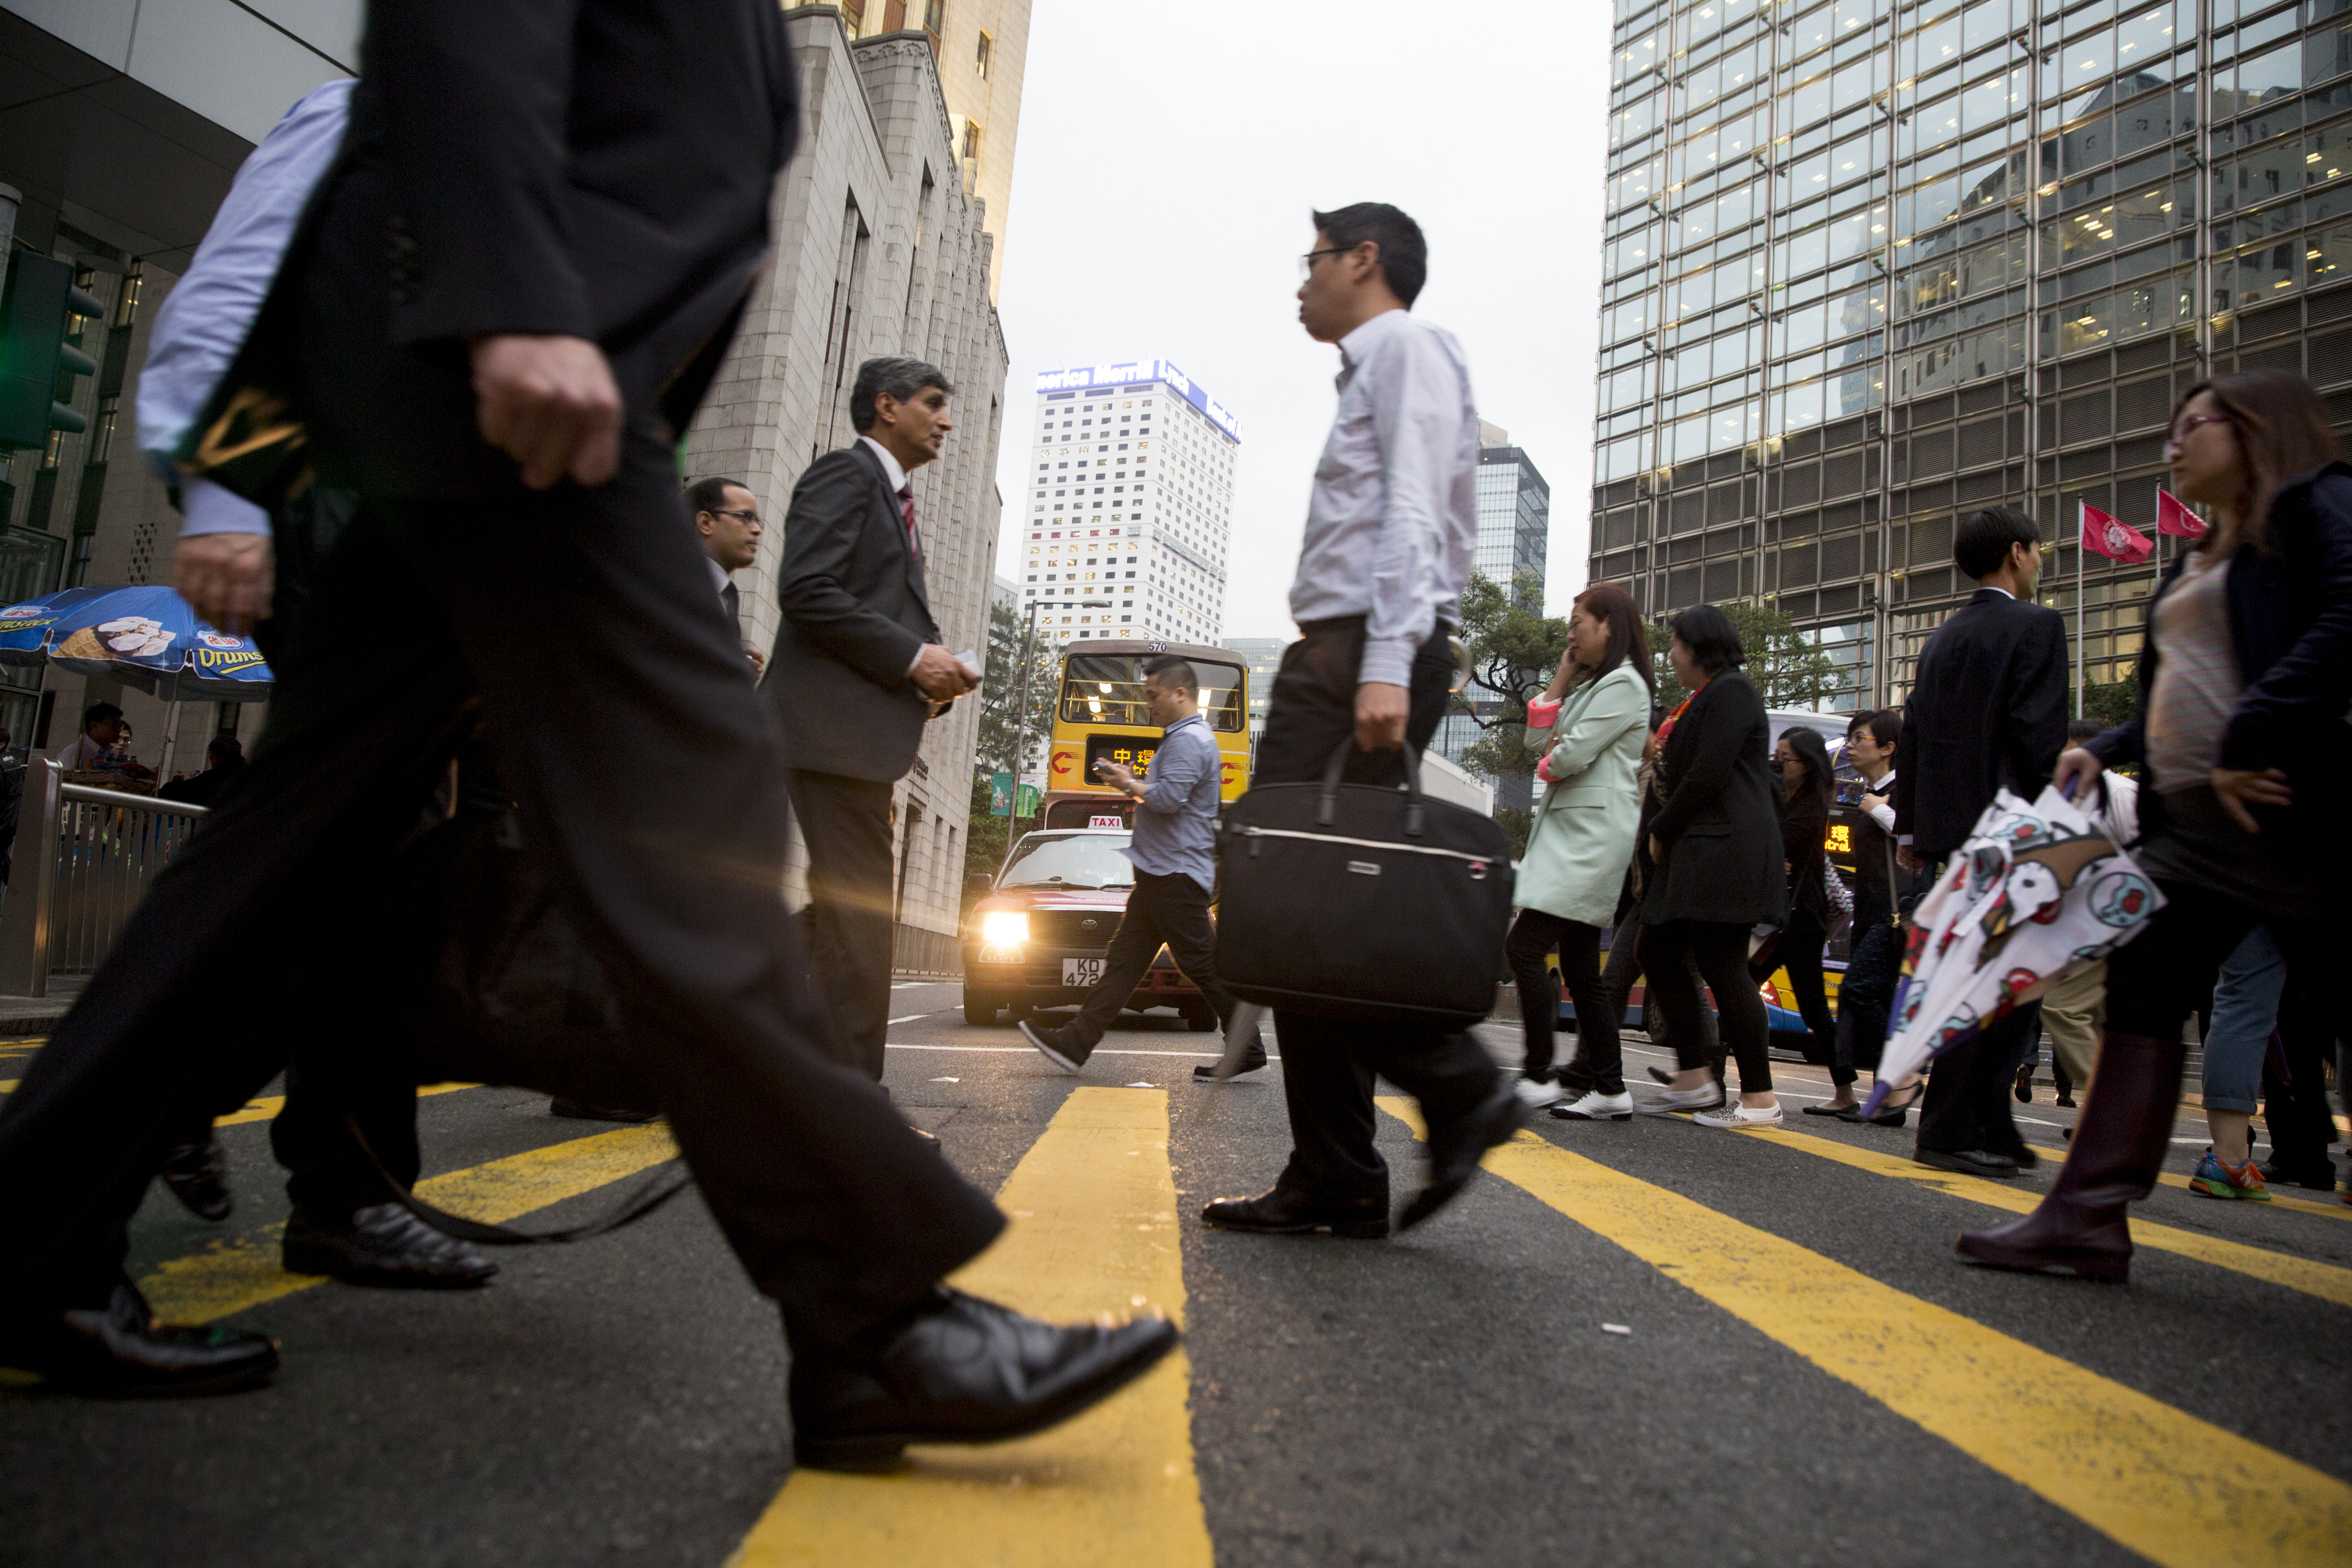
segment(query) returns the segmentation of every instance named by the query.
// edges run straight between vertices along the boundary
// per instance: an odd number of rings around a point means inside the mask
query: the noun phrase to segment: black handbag
[[[1226,809],[1219,829],[1220,893],[1215,959],[1218,978],[1238,998],[1285,1010],[1339,1019],[1411,1022],[1449,1030],[1465,1029],[1493,1010],[1499,958],[1510,915],[1513,879],[1508,842],[1500,825],[1478,812],[1423,796],[1416,755],[1407,747],[1404,788],[1340,783],[1353,739],[1336,749],[1320,781],[1255,786]]]

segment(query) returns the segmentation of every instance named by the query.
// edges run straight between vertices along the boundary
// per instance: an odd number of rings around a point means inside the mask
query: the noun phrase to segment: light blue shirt
[[[297,102],[244,162],[186,272],[160,308],[139,385],[137,413],[139,451],[167,482],[182,479],[183,537],[211,532],[269,532],[265,510],[209,480],[176,475],[174,465],[185,441],[246,341],[273,285],[308,201],[341,148],[353,81],[347,78],[323,84]]]
[[[1189,875],[1207,892],[1214,889],[1213,843],[1215,821],[1220,809],[1223,755],[1204,718],[1197,713],[1168,727],[1150,762],[1145,794],[1138,807],[1131,843],[1125,852],[1140,872],[1157,875]]]

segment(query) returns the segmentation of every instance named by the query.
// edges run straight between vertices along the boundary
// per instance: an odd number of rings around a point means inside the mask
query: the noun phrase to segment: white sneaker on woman
[[[1555,1104],[1565,1097],[1556,1082],[1549,1080],[1536,1080],[1521,1077],[1514,1085],[1516,1094],[1520,1102],[1531,1110],[1538,1110]]]
[[[1692,1117],[1695,1123],[1704,1126],[1732,1130],[1780,1127],[1785,1120],[1779,1103],[1764,1108],[1750,1107],[1735,1102],[1727,1103],[1717,1111],[1699,1113]]]
[[[1636,1107],[1643,1114],[1665,1115],[1682,1112],[1711,1112],[1721,1108],[1727,1101],[1725,1091],[1710,1080],[1688,1090],[1665,1089]]]
[[[1608,1096],[1595,1090],[1590,1092],[1572,1103],[1553,1105],[1550,1113],[1557,1119],[1584,1121],[1629,1121],[1633,1113],[1633,1103],[1629,1092]]]

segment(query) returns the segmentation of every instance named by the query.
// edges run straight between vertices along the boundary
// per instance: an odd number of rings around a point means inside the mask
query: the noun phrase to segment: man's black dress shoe
[[[889,1468],[909,1443],[991,1443],[1038,1432],[1082,1411],[1141,1375],[1178,1343],[1180,1333],[1163,1315],[1115,1323],[1051,1324],[941,1286],[934,1301],[891,1333],[870,1361],[794,1355],[789,1389],[796,1465],[816,1469],[870,1470]]]
[[[498,1272],[498,1267],[475,1246],[436,1231],[396,1202],[362,1207],[348,1217],[327,1217],[297,1208],[288,1222],[282,1247],[282,1266],[290,1273],[329,1276],[349,1283],[379,1287],[423,1289],[462,1289],[481,1286]]]
[[[204,1142],[177,1145],[168,1152],[159,1173],[168,1189],[188,1210],[203,1219],[218,1223],[233,1211],[233,1197],[226,1183],[226,1157],[216,1139],[209,1136]]]
[[[1311,1200],[1278,1187],[1256,1198],[1221,1198],[1203,1206],[1202,1221],[1211,1228],[1260,1234],[1288,1235],[1327,1232],[1339,1238],[1380,1239],[1389,1235],[1391,1224],[1386,1197],[1333,1202]]]
[[[1268,1058],[1261,1040],[1251,1044],[1244,1052],[1242,1063],[1235,1069],[1234,1077],[1263,1069],[1268,1064]],[[1195,1082],[1214,1082],[1217,1062],[1196,1064],[1192,1070],[1192,1076]]]
[[[1987,1150],[1945,1151],[1919,1147],[1915,1149],[1914,1162],[1934,1168],[1995,1179],[2012,1178],[2020,1173],[2017,1162],[2006,1155]]]
[[[2325,1159],[2306,1164],[2293,1164],[2275,1157],[2258,1166],[2265,1183],[2274,1186],[2296,1186],[2308,1190],[2326,1192],[2335,1190],[2336,1174],[2332,1161]]]
[[[261,1334],[224,1327],[157,1324],[143,1297],[127,1281],[115,1284],[107,1306],[10,1315],[0,1329],[0,1364],[34,1373],[63,1391],[109,1397],[175,1397],[228,1393],[265,1385],[281,1361],[277,1342]]]
[[[1033,1020],[1024,1019],[1015,1026],[1024,1039],[1042,1054],[1066,1071],[1074,1074],[1080,1073],[1092,1052],[1092,1048],[1081,1049],[1067,1040],[1062,1029],[1041,1029]]]
[[[551,1100],[549,1113],[552,1117],[636,1124],[652,1123],[662,1113],[657,1111],[598,1106],[558,1097]]]
[[[1525,1122],[1525,1110],[1509,1081],[1504,1080],[1486,1102],[1446,1126],[1430,1130],[1429,1181],[1407,1204],[1396,1220],[1399,1230],[1409,1229],[1430,1218],[1459,1194],[1475,1174],[1484,1152],[1510,1139]]]

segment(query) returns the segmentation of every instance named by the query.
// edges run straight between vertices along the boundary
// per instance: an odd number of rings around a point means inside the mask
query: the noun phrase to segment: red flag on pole
[[[2207,525],[2177,498],[2159,486],[2158,493],[2158,533],[2188,538],[2200,538],[2207,530]]]
[[[2146,561],[2153,549],[2153,541],[2101,510],[2084,503],[2081,507],[2083,548],[2109,559],[2131,564]]]

